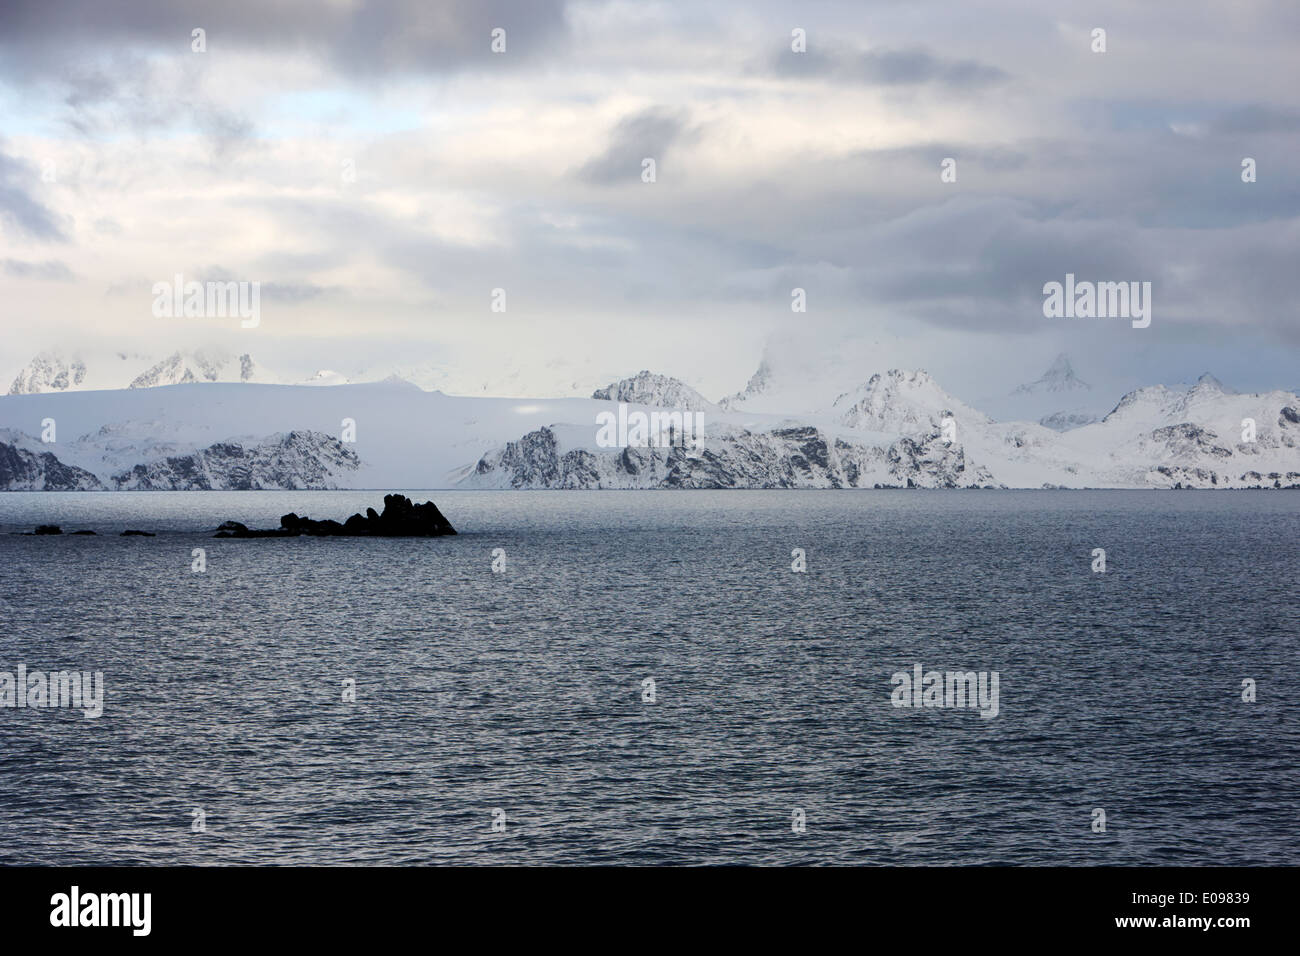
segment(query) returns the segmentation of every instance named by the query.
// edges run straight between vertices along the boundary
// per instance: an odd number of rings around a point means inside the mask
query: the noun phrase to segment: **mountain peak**
[[[592,399],[615,401],[694,411],[712,410],[715,406],[694,389],[675,378],[643,370],[634,376],[622,379],[592,393]]]
[[[1028,394],[1046,392],[1062,392],[1091,390],[1091,385],[1083,381],[1077,376],[1066,353],[1059,353],[1044,374],[1033,382],[1021,385],[1014,390],[1013,394]]]
[[[1063,352],[1058,354],[1049,368],[1046,374],[1049,375],[1066,376],[1073,377],[1074,373],[1072,366],[1067,355]]]
[[[904,434],[924,433],[937,426],[942,419],[954,415],[954,409],[958,409],[963,418],[973,421],[983,417],[948,393],[924,370],[889,369],[885,372],[873,374],[866,385],[837,399],[832,407],[838,414],[836,420],[839,424],[863,430]]]
[[[720,407],[726,410],[733,410],[753,398],[766,392],[772,381],[773,373],[765,349],[756,371],[752,374],[743,390],[723,398],[718,403]]]
[[[10,387],[9,394],[15,395],[75,389],[84,382],[87,370],[86,365],[78,354],[68,358],[58,351],[46,350],[38,354],[18,375]]]
[[[1233,394],[1232,390],[1229,389],[1213,375],[1207,371],[1198,378],[1195,384],[1194,388],[1206,390],[1213,390],[1225,394]]]
[[[160,385],[183,384],[230,380],[237,374],[240,381],[248,381],[254,376],[254,367],[250,356],[246,354],[240,356],[238,360],[239,369],[237,373],[233,369],[227,370],[236,360],[222,350],[213,348],[201,348],[192,352],[176,351],[140,374],[129,384],[129,388],[155,387]]]

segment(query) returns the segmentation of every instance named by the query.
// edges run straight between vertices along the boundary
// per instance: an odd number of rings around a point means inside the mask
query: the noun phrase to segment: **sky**
[[[322,367],[353,375],[418,365],[442,368],[455,389],[574,395],[645,368],[679,377],[713,399],[741,389],[763,355],[811,370],[831,360],[867,377],[891,367],[924,368],[963,398],[1000,393],[1035,378],[1063,351],[1084,378],[1115,389],[1192,380],[1206,370],[1241,391],[1300,387],[1300,60],[1300,7],[1290,0],[1115,2],[571,2],[560,0],[5,0],[0,9],[0,368],[9,375],[42,349],[121,349],[160,355],[209,344],[305,375]],[[1152,323],[1044,317],[1042,287],[1070,272],[1081,280],[1151,282]],[[188,280],[260,282],[262,315],[255,329],[228,317],[157,317],[152,287],[179,274]],[[804,289],[806,312],[792,312],[792,289]],[[1244,159],[1255,160],[1256,181],[1242,182]],[[655,160],[654,182],[643,182],[644,159]],[[955,160],[955,182],[940,176],[947,158]]]

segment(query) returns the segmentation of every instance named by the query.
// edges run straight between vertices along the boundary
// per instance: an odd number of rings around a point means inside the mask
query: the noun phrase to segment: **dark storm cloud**
[[[490,59],[501,68],[543,50],[564,32],[563,0],[438,0],[362,0],[348,7],[309,0],[74,0],[6,0],[0,6],[0,49],[9,63],[4,72],[17,79],[60,73],[64,65],[81,61],[87,48],[107,54],[127,48],[190,54],[191,30],[205,29],[208,52],[254,48],[315,53],[349,74],[380,74],[392,71],[420,73],[444,72]],[[500,56],[490,53],[490,32],[499,26],[507,31],[507,52]]]
[[[812,45],[805,53],[796,53],[788,49],[779,53],[769,61],[769,69],[784,77],[816,77],[875,86],[911,86],[936,85],[955,90],[983,88],[1009,80],[1010,75],[1000,68],[971,60],[946,58],[921,48],[855,50],[844,47],[825,48]]]
[[[66,241],[66,235],[55,214],[31,196],[30,188],[41,180],[34,167],[0,152],[0,225],[7,231],[12,231],[28,238],[49,241]]]
[[[605,152],[587,162],[577,172],[578,178],[586,182],[604,185],[620,182],[640,182],[643,158],[653,158],[660,167],[671,147],[693,137],[694,133],[688,127],[683,114],[659,108],[653,108],[622,118],[612,130]]]

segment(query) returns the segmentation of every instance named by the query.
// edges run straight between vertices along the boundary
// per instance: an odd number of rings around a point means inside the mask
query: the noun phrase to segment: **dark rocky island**
[[[455,530],[432,501],[417,505],[403,495],[385,495],[382,515],[369,507],[365,515],[355,514],[342,523],[332,520],[315,520],[292,513],[282,516],[280,529],[253,530],[236,521],[227,521],[220,526],[214,536],[220,538],[249,538],[297,536],[301,535],[320,536],[428,537],[457,534]]]

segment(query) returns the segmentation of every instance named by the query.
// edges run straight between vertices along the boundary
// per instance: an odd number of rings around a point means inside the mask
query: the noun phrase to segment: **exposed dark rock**
[[[338,477],[361,466],[355,451],[333,436],[311,431],[293,431],[269,438],[256,445],[247,447],[236,442],[220,442],[201,450],[142,463],[111,478],[116,490],[192,490],[333,489],[338,487]]]
[[[130,529],[122,532],[120,536],[131,536],[152,537],[156,536],[155,534],[141,530]]]
[[[238,522],[228,521],[219,526],[215,537],[280,537],[304,535],[327,536],[432,537],[457,533],[432,501],[417,505],[403,495],[385,495],[382,515],[369,507],[365,516],[354,514],[343,523],[331,519],[315,520],[291,512],[281,517],[281,528],[261,530],[250,529]]]
[[[36,527],[34,534],[39,535],[57,535],[62,534],[61,528],[56,525],[40,525]]]
[[[97,534],[94,530],[79,530],[71,533],[72,535],[93,536]]]
[[[0,490],[64,491],[69,490],[102,490],[102,484],[93,474],[80,468],[62,463],[57,457],[48,452],[37,454],[4,442],[0,442]]]
[[[1166,443],[1167,451],[1187,458],[1200,452],[1222,458],[1232,457],[1232,451],[1214,443],[1218,436],[1212,431],[1189,422],[1154,429],[1151,433],[1152,439]]]
[[[988,469],[968,460],[961,446],[945,444],[936,426],[928,435],[901,439],[887,449],[835,439],[814,426],[793,426],[758,432],[740,428],[718,433],[698,447],[676,446],[626,447],[595,452],[582,448],[563,451],[553,430],[545,426],[481,457],[472,479],[488,486],[523,488],[669,488],[678,489],[773,488],[829,488],[866,487],[877,477],[889,477],[884,485],[953,488],[998,486]]]

